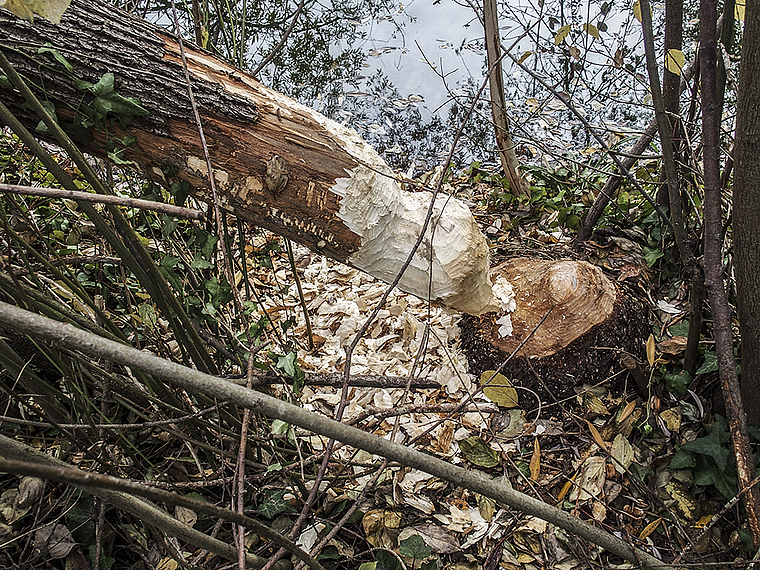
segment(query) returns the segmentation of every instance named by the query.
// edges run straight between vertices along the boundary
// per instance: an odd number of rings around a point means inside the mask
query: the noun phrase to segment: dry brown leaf
[[[680,431],[681,421],[681,411],[679,406],[675,406],[677,407],[667,409],[660,413],[660,417],[669,431],[678,433]]]
[[[625,472],[633,461],[634,455],[634,450],[626,437],[621,434],[618,434],[613,441],[610,453],[614,460],[613,465],[616,471],[621,474]]]
[[[607,510],[604,504],[600,501],[594,501],[592,508],[592,517],[598,522],[603,522],[607,514]]]
[[[602,491],[606,477],[606,472],[605,467],[606,461],[605,457],[593,456],[586,459],[583,463],[576,478],[577,485],[573,489],[568,500],[572,502],[577,502],[586,500],[592,497],[598,497]]]
[[[633,411],[636,405],[636,401],[634,400],[627,403],[624,409],[620,413],[616,423],[621,424]]]
[[[394,549],[396,546],[396,541],[402,521],[402,517],[395,511],[376,509],[366,512],[362,520],[362,526],[364,530],[367,541],[375,547],[380,548]]]
[[[572,487],[574,482],[575,481],[571,479],[566,482],[560,492],[557,499],[557,502],[560,503],[564,500],[565,497]]]
[[[647,525],[642,531],[639,536],[639,540],[644,540],[652,534],[660,524],[662,520],[662,516]]]
[[[675,336],[657,343],[657,347],[662,353],[677,356],[683,353],[686,348],[688,339],[684,336]]]
[[[606,451],[607,447],[606,444],[601,435],[597,429],[590,421],[586,420],[587,425],[592,436],[592,437],[599,448]]]
[[[529,466],[530,468],[530,478],[535,481],[537,481],[540,474],[540,462],[541,458],[540,449],[538,438],[534,439],[534,448],[530,462]]]
[[[650,367],[654,366],[656,354],[655,349],[656,351],[656,346],[654,337],[651,333],[646,343],[646,348],[647,360]]]

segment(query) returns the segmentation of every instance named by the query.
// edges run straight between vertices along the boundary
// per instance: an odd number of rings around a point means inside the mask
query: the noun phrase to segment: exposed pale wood
[[[193,89],[208,143],[221,208],[388,282],[395,277],[421,231],[432,194],[404,192],[381,157],[354,132],[260,84],[256,79],[200,49],[187,47],[186,51]],[[189,182],[195,197],[210,200],[207,169],[187,93],[178,43],[167,31],[129,15],[100,0],[75,0],[57,26],[38,18],[33,26],[0,9],[0,47],[19,72],[35,85],[45,85],[37,95],[54,103],[60,121],[71,124],[77,109],[93,100],[90,93],[76,90],[76,82],[49,53],[37,54],[38,48],[49,43],[73,65],[75,78],[95,83],[107,72],[115,73],[117,93],[137,99],[150,113],[126,126],[116,120],[91,131],[87,150],[103,156],[105,143],[135,136],[122,155],[136,162],[152,179],[167,183],[175,178]],[[433,220],[420,249],[398,286],[404,291],[475,315],[494,308],[489,275],[488,245],[466,205],[444,196],[437,200]],[[15,92],[0,87],[0,99],[32,129],[38,122]],[[431,259],[432,285],[428,291]]]
[[[511,355],[527,337],[528,339],[517,354],[534,358],[552,355],[609,318],[613,311],[617,295],[616,287],[607,279],[599,268],[586,262],[568,260],[554,261],[520,258],[506,261],[493,271],[494,277],[504,277],[514,288],[516,309],[511,315],[513,334],[502,337],[498,332],[498,325],[483,331],[484,336],[495,346]]]
[[[514,303],[511,314],[511,334],[505,334],[509,327],[504,325],[504,312],[484,314],[478,317],[465,316],[460,322],[462,344],[474,373],[498,369],[516,386],[529,389],[518,392],[522,408],[532,409],[539,401],[550,402],[573,395],[575,388],[583,384],[594,385],[615,377],[622,386],[630,370],[636,378],[638,363],[643,361],[643,341],[649,333],[646,306],[635,295],[609,280],[598,267],[582,261],[568,260],[551,261],[527,258],[514,258],[494,269],[495,289],[500,289],[506,281],[514,289]]]

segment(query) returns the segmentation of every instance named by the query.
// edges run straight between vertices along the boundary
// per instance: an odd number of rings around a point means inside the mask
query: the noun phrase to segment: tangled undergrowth
[[[346,345],[366,319],[387,286],[227,216],[224,239],[236,282],[231,286],[219,266],[219,238],[210,225],[137,209],[122,210],[158,272],[140,277],[75,202],[5,194],[0,202],[2,245],[1,300],[219,376],[219,382],[245,383],[246,362],[255,362],[250,380],[262,391],[331,418],[343,403],[342,421],[483,473],[614,533],[666,562],[727,564],[751,557],[743,510],[734,502],[736,479],[726,422],[723,418],[709,324],[705,327],[695,379],[682,370],[688,325],[686,287],[671,256],[673,238],[661,229],[649,206],[623,187],[597,233],[578,252],[570,244],[597,181],[569,168],[533,168],[532,197],[520,202],[505,190],[502,180],[475,164],[466,173],[448,173],[446,189],[469,201],[490,242],[494,259],[519,255],[586,258],[651,306],[651,335],[645,346],[630,348],[638,357],[617,372],[620,382],[576,387],[574,397],[524,410],[519,393],[505,401],[481,389],[458,345],[458,316],[394,291],[353,353],[347,398],[341,398]],[[228,508],[237,506],[239,465],[244,464],[243,513],[286,535],[296,528],[292,538],[307,552],[332,533],[315,556],[324,568],[623,568],[631,565],[551,525],[419,471],[340,444],[254,411],[247,425],[239,407],[165,383],[148,375],[7,330],[0,330],[1,435],[89,472],[105,474]],[[0,479],[0,566],[11,568],[123,569],[224,568],[228,563],[199,543],[180,539],[133,514],[67,484],[7,474]],[[55,180],[16,138],[3,134],[0,162],[4,183],[51,186]],[[190,528],[234,546],[236,524],[168,502],[156,505]],[[100,164],[117,194],[185,204],[186,192],[179,184],[166,191]],[[259,531],[245,534],[247,550],[266,560],[278,551]],[[85,188],[78,167],[64,162],[65,170]],[[244,423],[247,433],[244,461],[237,460]],[[98,205],[99,214],[116,225],[112,212]],[[243,306],[236,308],[231,287],[240,290]],[[315,481],[327,454],[326,471],[315,491]],[[313,503],[302,521],[295,522],[307,502]]]

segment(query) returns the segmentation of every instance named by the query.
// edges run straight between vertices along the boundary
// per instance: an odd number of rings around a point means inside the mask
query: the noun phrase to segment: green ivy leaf
[[[678,374],[665,374],[665,384],[669,391],[679,396],[683,396],[686,392],[687,388],[691,381],[691,377],[688,371],[683,371]]]
[[[702,486],[713,485],[725,498],[730,499],[734,497],[737,491],[736,484],[736,478],[733,473],[729,474],[724,469],[720,469],[715,463],[709,462],[707,465],[695,472],[695,483]]]
[[[290,352],[284,356],[279,356],[277,362],[276,367],[283,370],[287,376],[293,377],[296,373],[297,360],[297,356],[295,352]]]
[[[712,352],[708,352],[704,354],[704,362],[696,372],[695,375],[707,374],[718,370],[718,362],[716,353]]]
[[[384,550],[378,550],[375,561],[376,565],[375,570],[402,570],[402,567],[397,557],[390,553]]]
[[[709,434],[682,445],[680,449],[707,456],[712,458],[719,469],[723,471],[727,468],[730,452],[724,444],[730,439],[730,435],[726,430],[723,422],[716,420]]]
[[[480,438],[476,436],[474,436],[458,441],[459,446],[466,459],[475,464],[485,468],[490,468],[498,466],[501,462],[498,454]]]
[[[267,518],[272,519],[281,514],[295,512],[295,510],[291,504],[284,500],[284,496],[289,492],[285,489],[264,489],[261,495],[257,512]]]
[[[670,469],[693,469],[696,465],[696,461],[692,454],[680,448],[674,455],[669,465]]]
[[[432,554],[431,548],[426,544],[421,536],[417,534],[414,534],[399,543],[399,553],[404,556],[419,560],[423,560]]]

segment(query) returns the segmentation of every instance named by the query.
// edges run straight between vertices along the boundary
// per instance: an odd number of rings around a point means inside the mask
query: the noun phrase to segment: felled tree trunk
[[[396,276],[422,231],[432,193],[404,191],[383,159],[353,131],[264,86],[249,75],[202,50],[185,45],[188,68],[209,151],[221,208],[390,283]],[[188,94],[180,49],[175,37],[158,27],[131,16],[100,0],[75,0],[57,26],[38,17],[33,25],[0,8],[0,49],[31,85],[43,85],[37,96],[54,104],[61,123],[74,124],[82,104],[95,107],[123,101],[108,93],[98,101],[92,89],[77,90],[78,80],[96,84],[107,73],[115,74],[115,95],[132,98],[148,112],[141,116],[138,108],[113,108],[105,120],[89,129],[88,151],[105,156],[107,145],[114,145],[122,158],[135,161],[150,178],[166,183],[175,177],[188,182],[195,196],[210,201],[208,170]],[[495,307],[488,275],[489,265],[488,244],[467,207],[461,202],[443,195],[436,200],[432,219],[418,252],[398,286],[402,290],[464,312],[478,314]],[[0,86],[0,100],[32,129],[38,122],[15,91]],[[62,56],[73,66],[69,71],[57,56]],[[432,261],[432,287],[428,291]]]
[[[353,131],[274,91],[203,50],[186,45],[187,64],[212,163],[220,208],[388,282],[394,280],[421,232],[433,194],[403,190],[382,158]],[[146,112],[141,115],[134,106],[117,105],[102,121],[88,128],[83,146],[92,153],[106,156],[107,148],[140,166],[145,175],[159,182],[187,181],[194,196],[210,201],[208,170],[189,99],[179,46],[175,37],[158,27],[124,13],[99,0],[74,0],[58,26],[38,18],[32,26],[0,8],[0,49],[32,86],[44,86],[37,96],[54,104],[61,125],[78,124],[78,110],[135,99]],[[552,370],[566,387],[586,378],[595,365],[595,381],[607,374],[609,362],[589,364],[586,349],[593,346],[620,347],[628,343],[632,352],[641,349],[636,339],[643,319],[630,321],[626,298],[598,269],[576,261],[551,266],[536,260],[513,260],[495,274],[497,295],[491,287],[488,245],[466,205],[446,196],[435,201],[431,224],[414,259],[399,285],[402,290],[475,316],[465,322],[464,342],[479,369],[498,368],[520,341],[531,336],[508,366],[526,362]],[[16,91],[0,85],[0,100],[32,130],[39,123]],[[96,85],[108,73],[114,74],[115,94],[82,87],[82,80]],[[500,332],[509,313],[515,330],[508,335]],[[515,306],[510,306],[506,282],[516,291]],[[617,338],[599,336],[601,332],[620,329]],[[614,358],[615,350],[608,350],[603,357]]]

